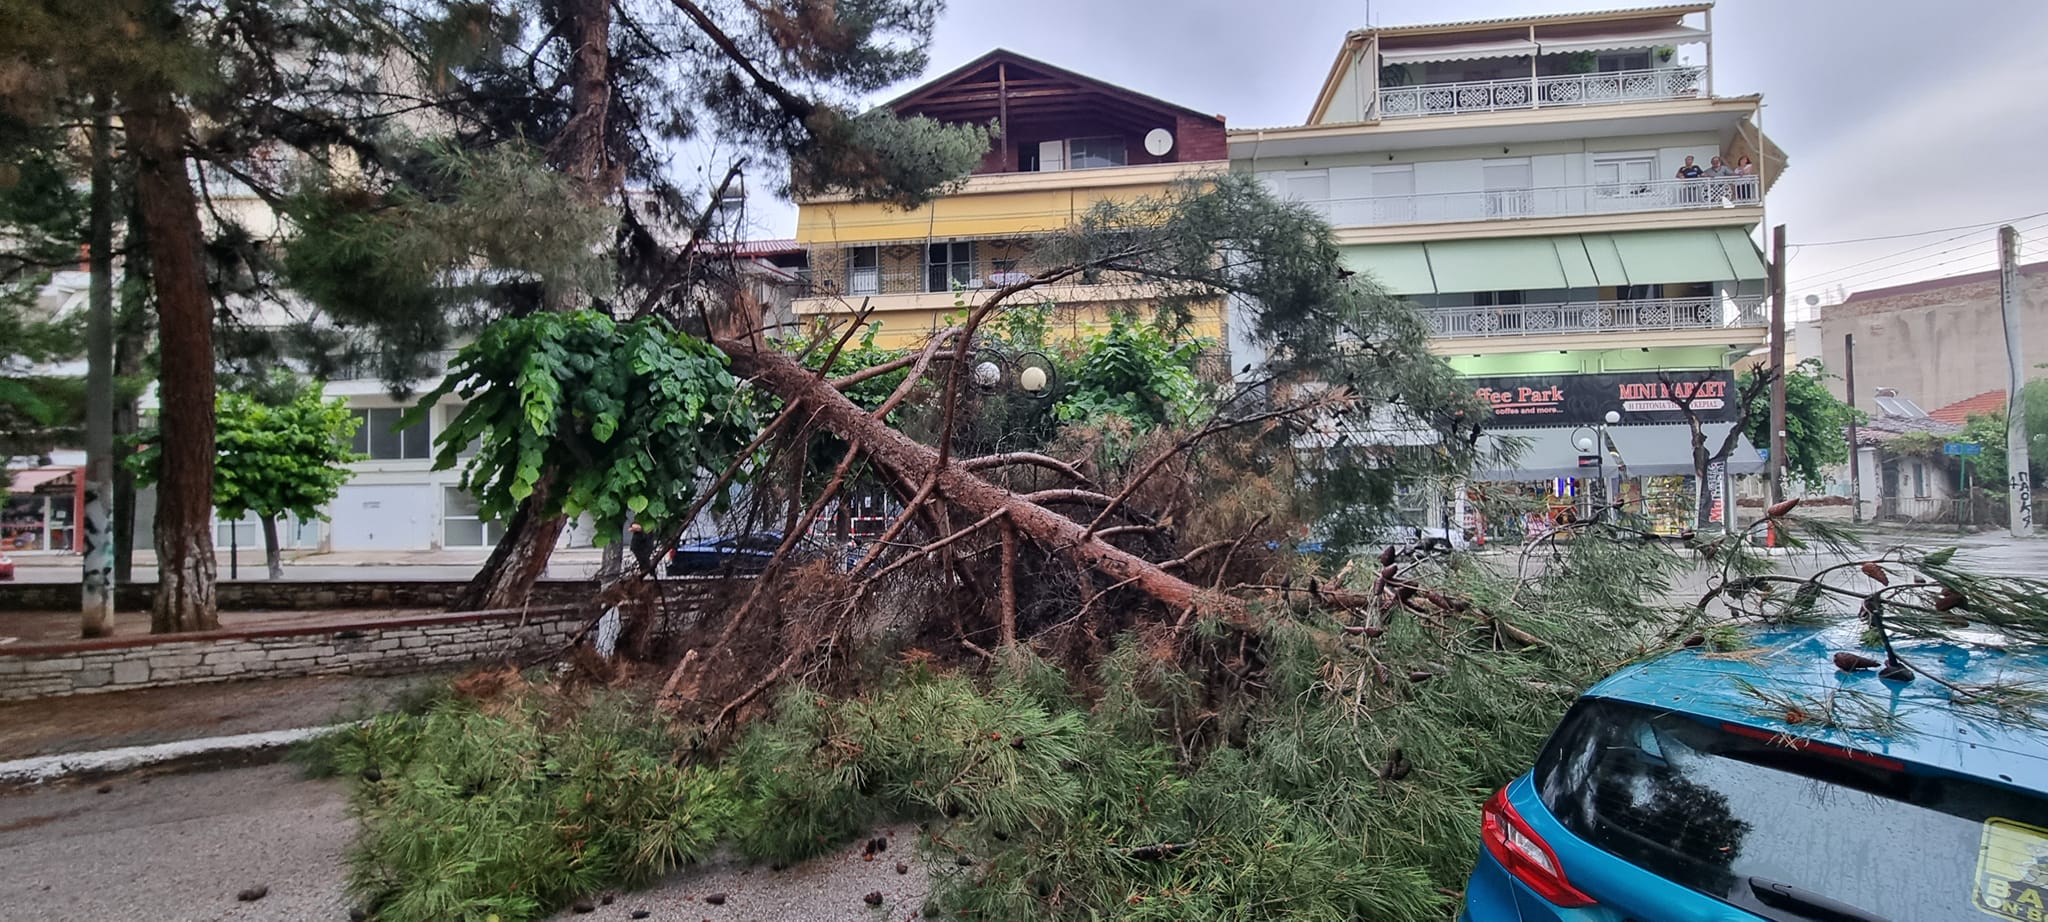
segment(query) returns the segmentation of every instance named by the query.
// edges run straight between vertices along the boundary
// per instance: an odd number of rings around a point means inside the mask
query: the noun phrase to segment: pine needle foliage
[[[331,746],[327,768],[357,778],[350,802],[362,830],[350,854],[350,889],[380,920],[533,919],[604,887],[645,885],[671,870],[707,858],[716,842],[729,836],[742,814],[735,781],[724,769],[676,766],[680,742],[640,716],[645,707],[607,696],[580,708],[574,720],[556,720],[547,707],[529,700],[485,707],[459,698],[447,698],[421,715],[386,715],[348,732]]]

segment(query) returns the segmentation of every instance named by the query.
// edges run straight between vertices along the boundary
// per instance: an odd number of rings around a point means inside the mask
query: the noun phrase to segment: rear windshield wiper
[[[1868,911],[1792,885],[1759,877],[1749,877],[1748,883],[1755,897],[1760,901],[1777,908],[1789,910],[1806,917],[1831,922],[1890,922],[1886,918]]]

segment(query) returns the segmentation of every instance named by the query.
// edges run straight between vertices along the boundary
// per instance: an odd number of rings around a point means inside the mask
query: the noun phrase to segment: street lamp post
[[[1620,423],[1620,413],[1610,409],[1605,414],[1601,423],[1594,426],[1580,426],[1574,431],[1572,440],[1581,455],[1592,455],[1595,461],[1596,480],[1600,488],[1588,497],[1589,512],[1596,518],[1604,513],[1609,493],[1609,486],[1605,474],[1605,457],[1611,444],[1608,433],[1608,427]]]

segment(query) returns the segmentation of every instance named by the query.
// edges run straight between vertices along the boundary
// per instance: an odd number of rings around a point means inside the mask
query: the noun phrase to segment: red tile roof
[[[1986,415],[2004,410],[2008,404],[2006,391],[2001,389],[1981,393],[1934,410],[1928,414],[1931,418],[1959,425],[1966,423],[1970,417]]]

